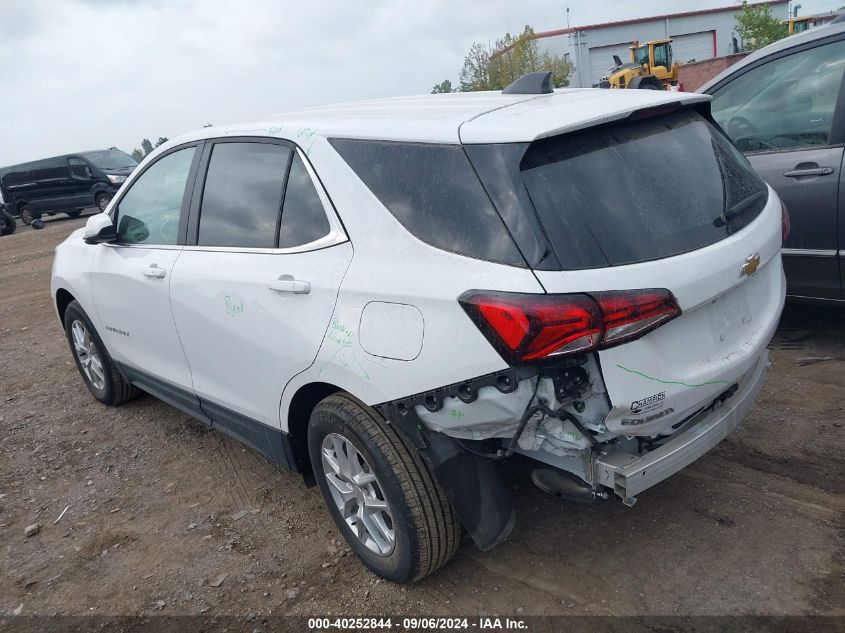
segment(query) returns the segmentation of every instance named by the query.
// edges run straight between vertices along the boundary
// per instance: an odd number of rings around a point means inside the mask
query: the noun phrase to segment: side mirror
[[[88,220],[85,227],[83,235],[83,240],[88,244],[93,244],[113,242],[117,240],[117,234],[114,225],[110,216],[104,213],[91,216]]]

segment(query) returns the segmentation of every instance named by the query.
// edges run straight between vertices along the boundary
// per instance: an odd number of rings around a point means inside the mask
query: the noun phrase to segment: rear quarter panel
[[[324,139],[314,143],[309,155],[353,244],[354,256],[340,288],[337,304],[314,364],[289,382],[283,394],[280,413],[283,428],[287,428],[287,415],[292,397],[301,386],[322,381],[342,388],[370,406],[501,370],[508,367],[459,305],[458,296],[470,289],[492,289],[542,293],[542,288],[530,270],[460,256],[429,246],[411,235],[364,185]],[[391,311],[387,305],[373,311],[372,303],[402,304]],[[380,345],[373,345],[373,339],[380,336]],[[363,330],[365,345],[361,344]]]

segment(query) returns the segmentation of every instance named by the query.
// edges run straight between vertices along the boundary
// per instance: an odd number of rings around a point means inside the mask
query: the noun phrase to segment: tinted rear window
[[[766,202],[766,186],[739,151],[702,116],[689,110],[668,115],[549,138],[530,144],[520,163],[521,178],[551,245],[565,270],[623,265],[673,256],[709,245],[744,227],[760,213]]]
[[[330,139],[332,145],[372,192],[408,231],[424,242],[445,250],[480,259],[524,266],[524,261],[460,146],[448,145],[336,139]]]
[[[202,197],[197,245],[260,248],[274,248],[275,244],[286,172],[292,151],[289,147],[270,143],[216,143],[212,151]]]
[[[279,236],[279,248],[299,246],[313,242],[329,233],[330,227],[325,211],[314,184],[298,154],[294,156],[286,186]]]

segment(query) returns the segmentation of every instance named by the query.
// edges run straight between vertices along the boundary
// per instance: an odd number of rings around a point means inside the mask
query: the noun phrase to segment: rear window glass
[[[462,148],[454,145],[427,144],[339,139],[330,139],[332,145],[372,192],[406,229],[422,241],[438,248],[479,259],[523,266],[524,261],[482,186]]]
[[[298,155],[294,155],[286,187],[279,236],[279,248],[294,247],[314,242],[329,233],[330,229],[325,210],[313,183],[302,161]]]
[[[746,225],[766,206],[766,186],[739,151],[702,116],[689,110],[672,114],[545,139],[531,144],[521,161],[522,179],[546,233],[564,269],[576,269],[623,265],[673,256],[715,243]]]
[[[227,142],[214,144],[209,164],[201,204],[197,245],[255,248],[274,248],[275,244],[286,172],[292,151],[289,147],[270,143],[248,143]]]

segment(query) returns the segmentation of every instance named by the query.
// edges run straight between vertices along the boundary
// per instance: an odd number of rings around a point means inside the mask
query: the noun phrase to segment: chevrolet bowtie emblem
[[[740,277],[745,276],[749,276],[756,272],[760,264],[760,256],[757,252],[757,254],[749,255],[745,260],[740,269]]]

